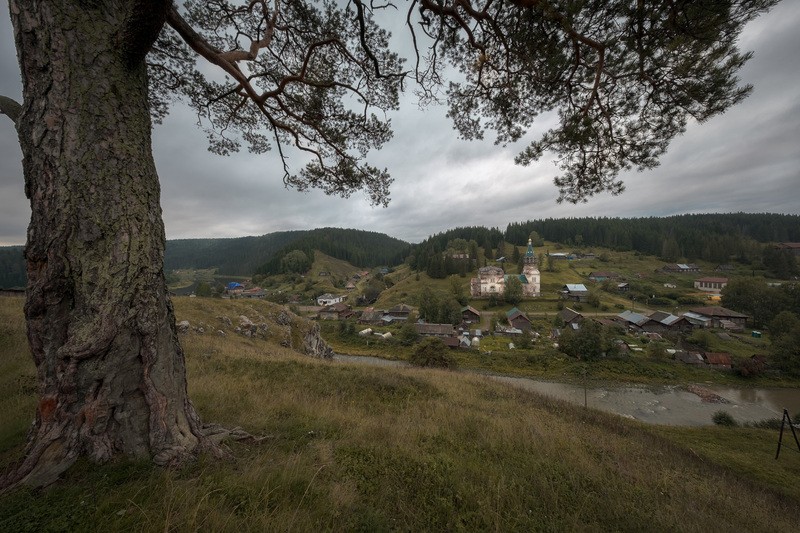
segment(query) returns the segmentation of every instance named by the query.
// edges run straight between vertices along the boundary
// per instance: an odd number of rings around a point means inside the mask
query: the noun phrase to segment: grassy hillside
[[[40,493],[22,489],[0,496],[0,531],[104,530],[224,531],[325,530],[358,531],[414,530],[521,531],[548,530],[793,531],[800,502],[800,453],[786,453],[774,462],[775,431],[713,428],[694,430],[653,428],[593,411],[587,411],[475,376],[411,368],[382,368],[309,359],[268,340],[192,333],[181,337],[186,350],[190,395],[204,419],[269,437],[260,444],[229,442],[235,460],[225,463],[205,458],[176,470],[162,470],[140,462],[120,461],[100,467],[80,462],[56,485]],[[19,457],[34,404],[34,370],[26,352],[20,299],[0,300],[0,467]],[[267,317],[277,309],[265,302],[236,302],[177,298],[178,318],[211,325],[219,315],[258,314]]]

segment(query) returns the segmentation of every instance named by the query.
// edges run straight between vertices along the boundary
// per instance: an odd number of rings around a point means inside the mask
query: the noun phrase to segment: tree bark
[[[188,398],[184,358],[176,333],[174,315],[163,275],[164,231],[159,200],[159,184],[151,150],[151,125],[148,106],[146,69],[142,60],[132,64],[130,51],[120,41],[129,37],[132,3],[119,0],[68,0],[60,2],[9,0],[23,82],[23,104],[17,127],[23,154],[25,190],[33,209],[26,249],[28,284],[25,310],[30,346],[37,369],[40,396],[24,459],[0,481],[0,486],[20,483],[38,486],[50,484],[81,455],[101,463],[120,455],[152,458],[157,464],[175,463],[206,447],[216,450],[202,433],[199,418]]]

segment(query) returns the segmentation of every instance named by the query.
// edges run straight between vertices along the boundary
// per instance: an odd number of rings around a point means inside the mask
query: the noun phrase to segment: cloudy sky
[[[417,109],[410,94],[404,107],[392,116],[396,136],[382,151],[373,153],[370,163],[388,168],[394,178],[389,208],[372,207],[361,192],[346,200],[316,192],[301,193],[283,188],[279,163],[271,156],[252,156],[244,152],[225,158],[207,153],[204,135],[197,129],[192,111],[175,106],[168,120],[154,131],[154,152],[162,186],[162,205],[168,238],[231,237],[328,226],[367,229],[417,243],[430,234],[458,226],[477,225],[504,227],[510,222],[534,219],[589,216],[628,217],[714,212],[764,212],[800,214],[800,31],[800,1],[785,0],[771,12],[751,23],[741,38],[741,47],[756,53],[740,74],[744,82],[754,84],[754,92],[744,103],[702,125],[691,124],[686,134],[674,141],[658,169],[622,176],[628,189],[620,196],[601,195],[582,205],[556,205],[557,190],[551,181],[557,170],[549,159],[530,167],[515,167],[512,159],[522,146],[496,147],[490,141],[482,143],[459,141],[442,108]],[[0,116],[0,245],[23,244],[29,216],[15,131],[6,116]],[[4,11],[0,20],[0,93],[20,99],[21,90],[8,13]]]

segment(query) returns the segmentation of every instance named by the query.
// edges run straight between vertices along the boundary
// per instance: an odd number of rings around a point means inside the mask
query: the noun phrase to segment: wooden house
[[[479,311],[474,308],[470,306],[464,306],[461,310],[462,321],[468,324],[477,323],[481,321],[481,315]]]
[[[527,316],[518,309],[514,307],[506,313],[507,322],[510,327],[518,329],[522,331],[531,331],[532,328],[531,323]]]

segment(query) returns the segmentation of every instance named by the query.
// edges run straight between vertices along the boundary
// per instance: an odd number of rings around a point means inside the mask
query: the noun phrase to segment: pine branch
[[[10,118],[12,122],[16,125],[20,116],[22,107],[20,104],[11,98],[6,96],[0,95],[0,113],[4,114]]]

